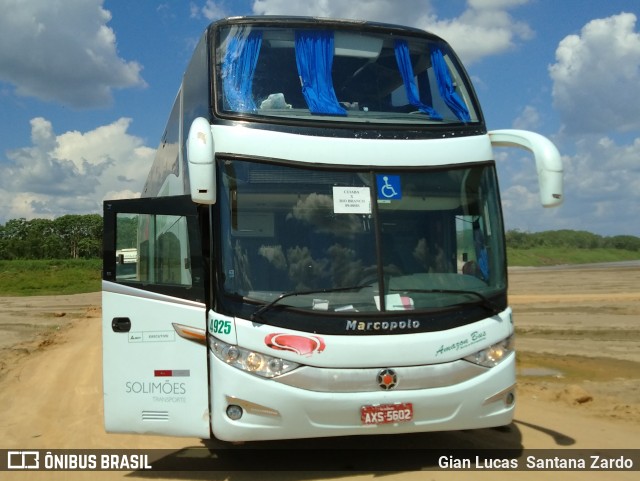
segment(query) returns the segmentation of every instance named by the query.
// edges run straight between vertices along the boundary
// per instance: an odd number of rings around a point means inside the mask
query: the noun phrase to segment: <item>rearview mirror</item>
[[[208,120],[202,117],[198,117],[191,124],[187,140],[187,152],[189,179],[190,188],[192,200],[197,203],[204,204],[215,204],[216,198],[215,148],[210,124]]]

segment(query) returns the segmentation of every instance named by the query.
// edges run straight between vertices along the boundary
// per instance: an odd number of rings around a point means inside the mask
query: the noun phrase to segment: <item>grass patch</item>
[[[528,249],[521,249],[507,248],[508,266],[528,266],[533,267],[568,264],[583,264],[605,262],[613,262],[635,260],[640,259],[640,252],[610,248],[581,249],[566,247],[537,247]]]
[[[62,260],[22,260],[0,261],[0,295],[7,296],[52,295],[85,293],[101,291],[101,281],[102,259],[64,259]]]
[[[101,281],[102,259],[64,259],[60,260],[0,260],[0,296],[52,295],[97,292],[101,290]],[[538,247],[527,249],[518,249],[508,248],[508,266],[540,266],[624,261],[640,259],[640,252],[609,248],[582,249],[553,247]]]

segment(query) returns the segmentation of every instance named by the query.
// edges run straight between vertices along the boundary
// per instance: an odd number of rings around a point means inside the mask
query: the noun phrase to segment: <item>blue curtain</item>
[[[311,113],[325,115],[346,115],[346,111],[339,103],[333,85],[332,72],[334,45],[333,33],[328,31],[297,31],[295,35],[295,51],[297,67],[302,87],[302,92]]]
[[[229,39],[222,66],[222,78],[224,99],[226,103],[225,108],[238,112],[250,112],[256,110],[256,105],[253,99],[252,90],[254,76],[262,40],[262,33],[258,31],[253,31],[247,36],[243,30],[239,30]]]
[[[458,119],[464,122],[470,122],[470,117],[469,112],[465,104],[456,92],[445,61],[442,52],[436,45],[431,47],[431,60],[440,94],[446,104],[454,113]]]
[[[473,221],[473,234],[474,246],[476,253],[477,262],[480,272],[482,280],[489,282],[489,267],[488,254],[485,243],[483,233],[481,229],[479,220],[477,219]]]
[[[418,88],[415,82],[413,69],[412,67],[408,45],[405,40],[395,40],[395,53],[396,61],[402,77],[406,93],[409,103],[418,109],[418,110],[427,114],[433,119],[442,120],[442,118],[435,109],[421,102],[419,95]]]

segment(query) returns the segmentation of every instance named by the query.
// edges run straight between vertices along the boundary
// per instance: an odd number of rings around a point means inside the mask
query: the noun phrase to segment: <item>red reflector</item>
[[[154,377],[190,377],[190,370],[186,369],[176,369],[172,370],[154,370]]]

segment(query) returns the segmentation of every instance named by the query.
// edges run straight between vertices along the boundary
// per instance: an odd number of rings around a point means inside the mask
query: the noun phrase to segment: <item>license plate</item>
[[[362,424],[367,425],[383,424],[405,422],[411,421],[413,417],[413,407],[412,403],[400,403],[396,404],[368,405],[361,407],[361,418]]]

